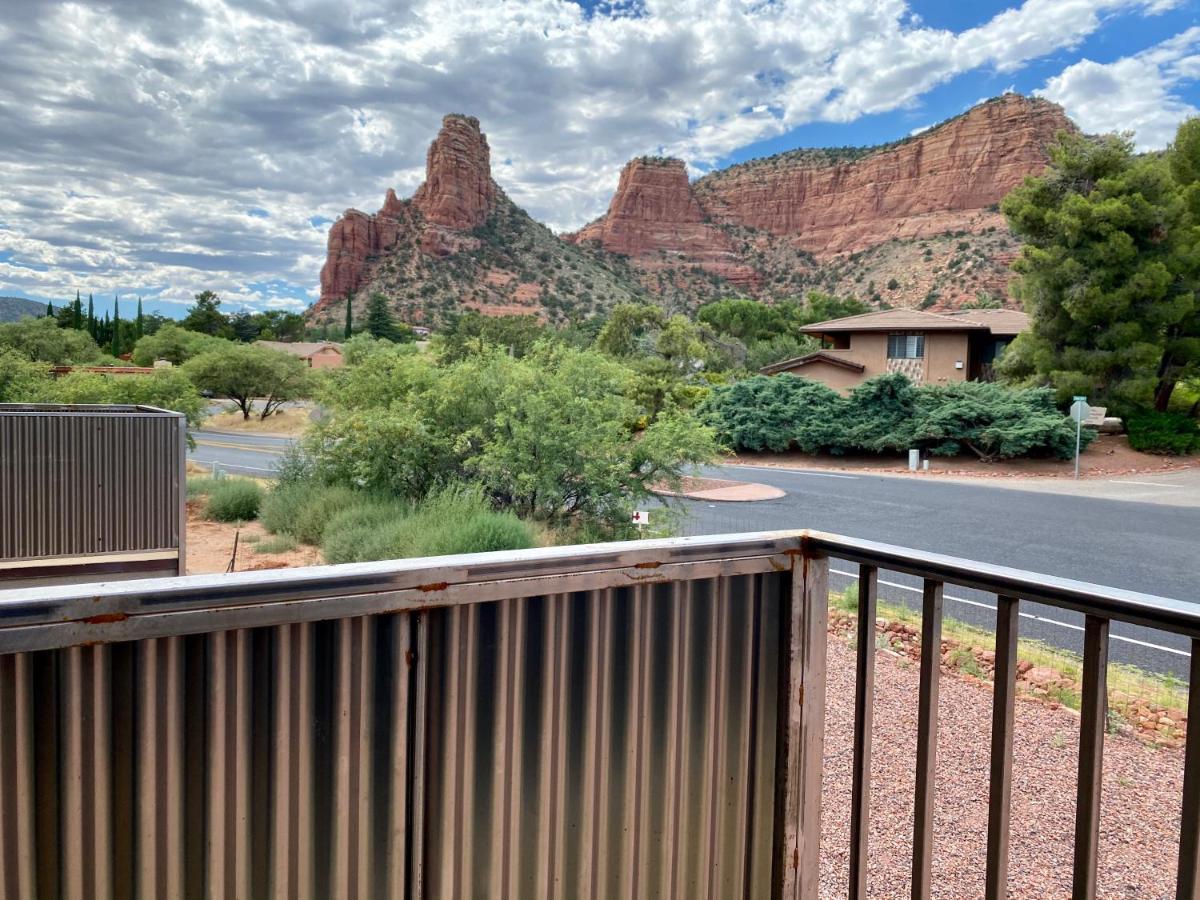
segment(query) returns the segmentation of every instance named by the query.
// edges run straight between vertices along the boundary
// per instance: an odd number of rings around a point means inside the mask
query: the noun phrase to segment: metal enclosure
[[[186,423],[183,414],[142,406],[30,405],[0,404],[0,587],[146,577],[183,574],[185,561]]]

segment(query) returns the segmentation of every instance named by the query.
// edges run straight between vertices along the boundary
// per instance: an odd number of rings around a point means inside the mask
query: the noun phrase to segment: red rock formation
[[[442,129],[428,150],[425,182],[414,195],[413,202],[428,222],[458,230],[470,230],[485,222],[495,199],[496,187],[490,172],[490,153],[486,137],[481,133],[477,118],[449,114],[443,120]]]
[[[1058,105],[1012,94],[974,107],[965,114],[906,141],[848,162],[820,160],[820,153],[790,153],[737,166],[702,178],[692,187],[702,207],[715,221],[752,227],[791,238],[796,245],[819,255],[858,250],[895,238],[915,238],[967,228],[980,211],[997,203],[1027,175],[1040,173],[1047,160],[1045,148],[1060,130],[1074,128]]]
[[[679,159],[641,158],[630,161],[622,170],[617,189],[606,215],[575,233],[563,237],[573,243],[594,241],[610,252],[627,255],[644,268],[664,268],[681,264],[697,265],[734,283],[749,286],[757,285],[758,273],[737,259],[727,234],[708,222],[689,185],[685,164]]]
[[[390,187],[380,211],[373,216],[351,208],[329,229],[327,258],[321,272],[321,296],[316,309],[339,303],[370,280],[372,260],[392,249],[407,232],[415,232],[417,245],[427,254],[438,257],[479,247],[479,240],[464,232],[483,224],[494,205],[497,188],[491,178],[489,146],[476,118],[454,115],[445,116],[442,127],[427,153],[426,180],[410,202],[401,201]]]

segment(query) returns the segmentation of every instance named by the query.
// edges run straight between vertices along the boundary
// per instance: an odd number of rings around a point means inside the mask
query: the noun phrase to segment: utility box
[[[0,588],[171,576],[185,573],[186,421],[182,414],[145,406],[0,404]]]

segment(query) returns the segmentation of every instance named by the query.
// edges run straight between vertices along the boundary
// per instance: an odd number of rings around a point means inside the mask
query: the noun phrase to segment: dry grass
[[[241,412],[234,407],[228,407],[233,411],[226,411],[209,417],[202,426],[207,429],[245,433],[279,435],[294,437],[302,434],[310,424],[311,406],[307,406],[296,408],[289,408],[278,411],[262,421],[255,412],[249,420],[243,419]]]

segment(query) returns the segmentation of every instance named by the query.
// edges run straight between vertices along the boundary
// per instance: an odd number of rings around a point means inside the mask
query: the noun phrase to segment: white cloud
[[[1200,27],[1193,27],[1162,43],[1137,54],[1104,65],[1084,58],[1047,81],[1045,87],[1037,93],[1062,105],[1066,111],[1086,132],[1132,131],[1138,150],[1162,149],[1170,143],[1180,122],[1200,111],[1177,94],[1179,86],[1200,79]]]
[[[735,149],[816,120],[843,121],[916,104],[928,89],[972,69],[1014,70],[1029,60],[1075,45],[1116,13],[1150,14],[1180,0],[1029,0],[961,33],[927,27],[903,0],[779,0],[770,4],[715,0],[648,0],[604,6],[588,14],[568,0],[420,0],[400,5],[384,0],[179,0],[110,0],[103,4],[38,0],[7,0],[0,38],[0,218],[0,291],[14,289],[53,296],[148,289],[175,301],[210,287],[237,303],[285,303],[288,293],[314,297],[325,237],[310,218],[334,219],[348,204],[374,211],[389,185],[406,195],[420,182],[426,148],[446,111],[477,115],[489,135],[497,178],[518,203],[555,228],[576,227],[603,211],[625,159],[649,151],[681,155],[695,173]],[[1177,79],[1197,63],[1184,53],[1144,64]],[[251,207],[270,210],[268,218],[245,214]]]

